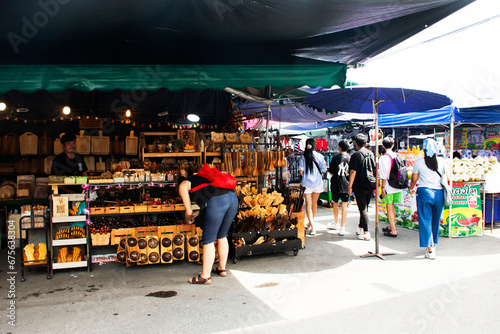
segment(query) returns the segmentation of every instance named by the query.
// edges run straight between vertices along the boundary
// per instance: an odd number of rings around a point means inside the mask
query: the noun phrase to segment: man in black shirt
[[[353,192],[355,193],[356,201],[360,215],[360,217],[357,234],[358,234],[358,239],[365,240],[370,240],[370,233],[368,230],[368,218],[367,209],[371,198],[373,194],[373,190],[366,190],[366,187],[362,183],[361,178],[362,170],[362,162],[366,155],[373,157],[373,153],[365,148],[367,142],[365,135],[360,134],[355,137],[355,146],[357,151],[352,154],[349,165],[350,169],[350,176],[348,193],[351,197]]]
[[[349,176],[349,168],[350,156],[346,153],[350,145],[344,140],[339,141],[339,154],[335,155],[332,159],[329,166],[329,173],[332,175],[330,180],[333,206],[334,223],[329,223],[327,228],[339,229],[339,235],[342,236],[345,234],[345,224],[347,216],[347,210],[349,195],[348,196]],[[338,221],[339,207],[338,203],[340,198],[342,204],[341,225]]]
[[[64,176],[87,176],[87,167],[83,158],[81,155],[75,152],[76,146],[76,136],[71,134],[66,134],[61,137],[61,143],[63,146],[63,152],[55,157],[52,163],[51,170],[51,175]]]

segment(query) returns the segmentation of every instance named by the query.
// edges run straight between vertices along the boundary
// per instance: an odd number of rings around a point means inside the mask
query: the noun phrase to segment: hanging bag
[[[439,171],[436,171],[437,173],[440,177],[440,182],[443,189],[444,201],[444,205],[449,207],[451,205],[452,199],[452,190],[450,186],[445,179],[444,176],[439,173]]]
[[[236,189],[236,179],[232,175],[222,172],[215,168],[210,168],[208,164],[205,163],[201,170],[196,174],[206,179],[211,182],[202,184],[195,187],[190,190],[191,193],[196,191],[202,188],[210,185],[217,188],[230,189]]]

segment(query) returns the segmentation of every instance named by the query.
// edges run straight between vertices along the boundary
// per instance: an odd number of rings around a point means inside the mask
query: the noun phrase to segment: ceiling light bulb
[[[1,102],[0,105],[0,111],[4,111],[6,108],[6,104],[3,102]]]
[[[69,115],[71,110],[70,111],[70,107],[66,106],[63,108],[63,114],[68,115]]]
[[[132,116],[131,115],[131,111],[130,110],[126,110],[125,116],[128,117]]]
[[[189,114],[188,116],[187,114],[187,119],[192,122],[198,122],[200,119],[201,118],[197,115],[193,114]]]

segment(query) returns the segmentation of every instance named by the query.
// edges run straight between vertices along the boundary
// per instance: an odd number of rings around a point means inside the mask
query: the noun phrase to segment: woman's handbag
[[[452,201],[452,190],[450,186],[442,175],[437,171],[436,171],[440,177],[440,182],[442,186],[443,190],[444,200],[444,205],[446,206],[450,206]]]

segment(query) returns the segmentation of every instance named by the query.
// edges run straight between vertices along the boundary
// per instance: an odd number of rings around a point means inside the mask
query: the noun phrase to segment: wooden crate
[[[138,237],[144,237],[153,235],[156,236],[158,235],[158,226],[147,226],[143,227],[138,227],[137,229],[137,233]]]
[[[120,207],[106,207],[105,209],[105,213],[108,214],[116,214],[120,213]]]
[[[162,210],[162,206],[160,205],[148,205],[147,208],[147,212],[161,212]]]
[[[162,204],[161,207],[161,211],[174,211],[175,209],[175,204]]]
[[[148,212],[148,206],[146,205],[135,205],[134,208],[134,210],[136,213],[141,212]]]
[[[112,245],[118,245],[122,237],[133,236],[137,237],[137,229],[135,228],[122,228],[120,229],[113,229],[111,230],[110,243]]]
[[[91,233],[92,246],[96,246],[109,245],[110,242],[111,232],[103,234],[97,233]]]
[[[95,215],[104,214],[105,212],[105,208],[103,207],[92,207],[94,208],[90,208],[90,213],[91,215]]]
[[[135,211],[135,210],[134,206],[123,206],[119,208],[119,212],[122,213],[134,213]]]

